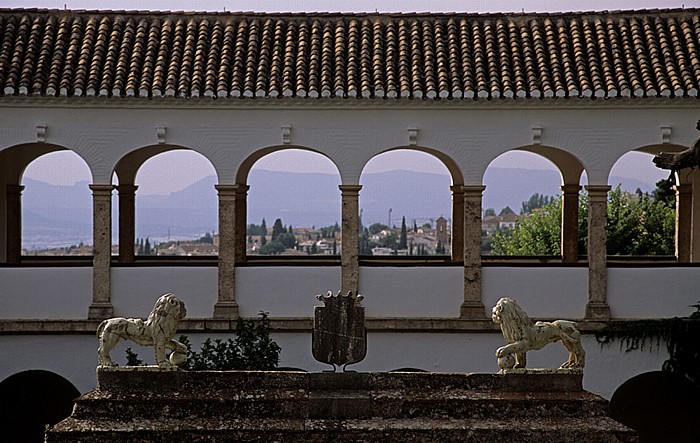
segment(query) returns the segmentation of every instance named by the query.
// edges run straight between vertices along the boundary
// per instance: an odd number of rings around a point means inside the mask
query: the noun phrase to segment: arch
[[[2,174],[5,178],[6,184],[20,184],[23,175],[28,165],[42,156],[54,152],[66,150],[72,152],[82,160],[88,167],[92,179],[93,173],[89,164],[82,155],[75,151],[62,146],[48,143],[28,143],[12,146],[0,151],[0,165],[3,165]]]
[[[368,163],[377,157],[384,154],[400,150],[416,151],[431,155],[439,160],[446,168],[450,174],[453,186],[460,186],[464,184],[464,180],[462,172],[456,161],[440,150],[424,146],[408,145],[389,148],[372,155],[364,164],[360,173],[360,177],[366,168]]]
[[[482,226],[482,253],[489,254],[492,244],[497,253],[508,255],[536,255],[559,256],[566,262],[573,262],[577,260],[580,245],[578,241],[578,203],[581,177],[585,170],[583,163],[576,156],[557,147],[538,145],[525,145],[503,152],[492,160],[484,172],[482,180],[486,186],[483,209],[493,208],[497,211],[491,214],[485,213]],[[538,160],[547,162],[558,174],[558,186],[553,175],[548,176],[537,172],[532,173],[531,181],[542,180],[539,187],[528,189],[516,182],[517,186],[508,193],[500,192],[494,194],[494,184],[512,182],[508,175],[500,177],[487,177],[489,170],[499,159],[518,152],[536,156]],[[549,226],[544,236],[536,241],[531,240],[527,227],[529,223],[517,212],[521,207],[521,202],[528,202],[529,209],[524,207],[521,212],[536,214],[535,209],[542,205],[558,204],[558,212],[546,211],[537,213],[541,217],[533,219]],[[499,234],[503,228],[513,229],[520,222],[524,228],[522,236],[518,235],[521,231],[513,231],[513,236],[506,236]],[[521,192],[517,197],[509,200],[492,201],[495,195],[511,195],[515,192]],[[541,197],[535,201],[531,199],[538,193]],[[557,195],[561,195],[560,200],[552,199]],[[503,213],[508,207],[512,211]],[[555,217],[561,217],[556,222]]]
[[[158,144],[152,145],[144,146],[131,151],[120,158],[116,164],[113,171],[117,176],[119,184],[129,185],[133,185],[137,174],[142,165],[148,160],[160,154],[172,151],[182,150],[195,152],[202,156],[211,164],[217,175],[217,181],[219,174],[216,165],[203,153],[198,150],[185,146],[170,144]]]
[[[461,257],[462,248],[464,208],[463,177],[456,163],[449,156],[435,149],[416,146],[388,148],[371,157],[364,165],[359,182],[364,186],[359,195],[361,212],[361,221],[360,250],[360,255],[448,255]],[[371,179],[373,162],[384,163],[390,160],[392,164],[386,164],[379,168],[382,174],[381,178]],[[438,180],[427,174],[438,174],[444,177]],[[422,196],[423,204],[417,206],[416,201]],[[402,229],[392,229],[400,224]],[[437,171],[431,162],[438,166]]]
[[[287,150],[298,150],[310,152],[321,155],[330,161],[334,166],[338,174],[341,174],[338,165],[334,159],[325,153],[319,150],[313,148],[300,145],[276,145],[259,149],[252,153],[241,162],[236,173],[235,183],[241,185],[246,185],[250,171],[259,160],[268,155],[274,153]]]
[[[341,245],[335,237],[340,229],[342,204],[339,186],[343,183],[337,166],[330,157],[314,149],[295,146],[276,146],[259,150],[244,161],[237,178],[238,186],[250,187],[245,196],[237,196],[240,205],[238,214],[247,225],[241,224],[239,229],[246,234],[245,248],[247,253],[297,255],[339,255]],[[307,174],[287,183],[283,187],[278,186],[279,174]],[[262,221],[268,226],[273,228],[271,237],[266,236]],[[271,242],[277,238],[282,241]],[[270,183],[276,187],[270,188]]]
[[[53,425],[68,417],[71,413],[73,408],[73,402],[80,394],[77,388],[69,381],[60,375],[49,371],[41,370],[28,370],[11,375],[0,383],[0,426],[3,436],[7,441],[44,442],[45,425]]]
[[[579,185],[582,175],[586,170],[583,162],[575,155],[561,148],[543,145],[524,145],[502,152],[493,158],[488,164],[482,175],[482,182],[487,170],[496,159],[510,152],[517,151],[529,152],[540,156],[550,161],[558,170],[562,179],[562,185]]]
[[[89,167],[81,156],[70,150],[57,149],[37,157],[25,167],[21,179],[21,208],[22,242],[23,250],[30,251],[26,255],[44,254],[53,255],[92,255],[93,223],[92,210],[93,204],[89,184],[92,177]]]

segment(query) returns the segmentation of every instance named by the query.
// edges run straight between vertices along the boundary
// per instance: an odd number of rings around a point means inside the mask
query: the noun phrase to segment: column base
[[[595,302],[591,302],[586,305],[585,318],[588,319],[598,319],[602,320],[610,318],[610,306],[606,303]]]
[[[215,304],[213,318],[218,319],[235,319],[239,318],[239,309],[237,303],[233,302],[220,302]]]
[[[88,320],[101,320],[110,318],[114,316],[114,309],[111,303],[93,303],[89,306],[88,315]]]
[[[475,319],[482,320],[486,318],[485,312],[485,308],[483,303],[477,302],[464,302],[460,307],[460,318],[469,319]]]

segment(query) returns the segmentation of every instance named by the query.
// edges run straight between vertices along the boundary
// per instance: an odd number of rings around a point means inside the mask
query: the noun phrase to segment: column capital
[[[451,190],[453,194],[463,194],[464,192],[463,185],[454,185],[450,186],[450,190]]]
[[[482,185],[462,185],[462,191],[464,195],[465,199],[472,199],[477,198],[481,199],[484,191],[486,187]]]
[[[116,186],[116,190],[117,190],[119,194],[132,194],[136,192],[138,188],[138,186],[133,184],[121,184]]]
[[[358,195],[360,190],[362,189],[362,185],[357,184],[359,185],[339,185],[339,188],[342,194],[350,196],[354,194],[354,195]]]
[[[225,195],[236,195],[247,194],[248,190],[249,190],[250,186],[246,184],[218,184],[214,186],[220,196]]]
[[[603,196],[607,198],[607,193],[612,189],[610,185],[587,185],[583,187],[588,193],[589,197],[601,197]]]
[[[579,185],[575,184],[565,184],[560,186],[563,193],[568,194],[578,194],[578,192],[583,188]]]
[[[90,184],[89,187],[92,190],[93,196],[111,196],[112,192],[115,188],[115,186],[111,184]]]

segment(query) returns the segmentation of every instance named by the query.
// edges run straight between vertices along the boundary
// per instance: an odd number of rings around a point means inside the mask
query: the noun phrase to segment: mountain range
[[[254,169],[249,175],[248,212],[248,223],[260,224],[264,217],[270,227],[276,218],[281,218],[284,224],[296,227],[328,226],[340,221],[341,204],[339,187],[340,179],[337,175],[314,173],[295,173]],[[451,215],[450,177],[445,175],[399,170],[363,174],[361,180],[360,204],[363,224],[367,226],[376,222],[386,224],[399,225],[404,215],[409,225],[415,221],[420,225],[442,216],[449,219]],[[70,186],[59,186],[25,178],[23,197],[23,247],[37,249],[83,243],[92,243],[92,200],[88,182],[82,181]],[[207,232],[216,232],[218,203],[214,176],[208,176],[179,191],[164,195],[137,195],[136,230],[138,238],[149,237],[152,241],[195,238]],[[555,195],[559,193],[560,177],[557,171],[499,168],[490,168],[485,178],[484,208],[493,208],[498,212],[507,206],[518,213],[523,202],[528,200],[532,194]],[[623,189],[633,193],[638,188],[645,192],[653,191],[655,184],[625,178],[611,177],[611,183],[624,182]],[[117,202],[116,193],[113,202],[113,227],[116,239]]]

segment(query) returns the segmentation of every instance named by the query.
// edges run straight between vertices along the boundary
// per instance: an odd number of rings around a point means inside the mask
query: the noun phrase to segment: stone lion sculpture
[[[138,319],[117,318],[107,319],[100,324],[97,330],[97,335],[100,345],[98,351],[98,365],[112,367],[117,366],[110,356],[110,352],[118,343],[120,339],[129,340],[143,346],[154,346],[156,363],[160,367],[172,367],[186,362],[187,348],[181,343],[172,339],[177,329],[179,321],[186,316],[185,304],[172,293],[167,293],[158,298],[153,309],[146,320]],[[173,351],[170,356],[170,361],[166,360],[165,352],[166,348]]]
[[[533,323],[529,317],[513,299],[505,297],[500,299],[492,310],[492,320],[501,327],[502,333],[508,344],[497,349],[496,353],[501,369],[526,368],[526,352],[532,350],[538,350],[550,343],[561,341],[569,352],[569,359],[559,367],[563,368],[583,368],[585,364],[585,352],[581,345],[581,336],[575,322],[564,320],[557,320],[553,322],[539,322]]]

